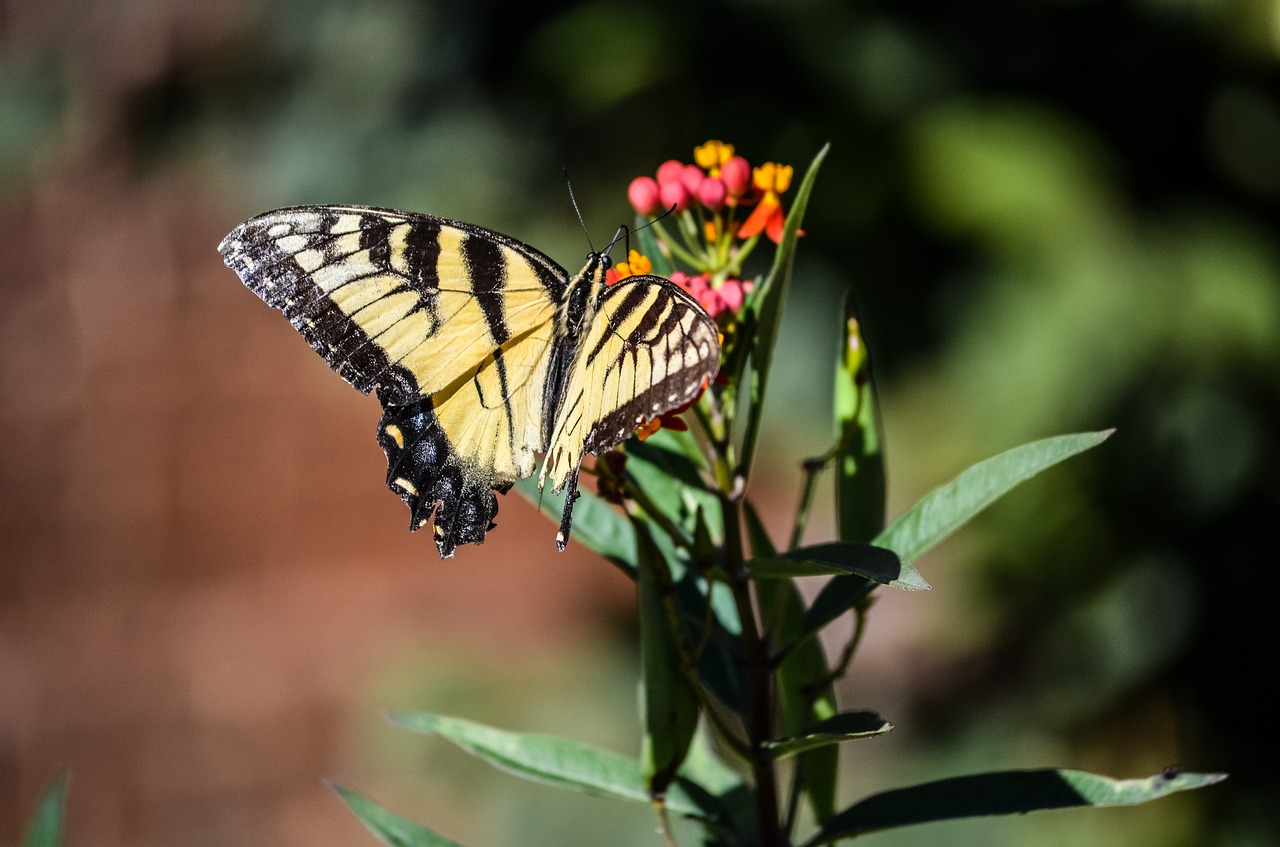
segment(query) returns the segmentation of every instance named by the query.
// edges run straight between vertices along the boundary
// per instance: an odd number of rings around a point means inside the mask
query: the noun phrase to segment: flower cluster
[[[726,142],[712,140],[694,150],[694,164],[670,159],[658,168],[655,177],[639,176],[629,184],[628,197],[637,214],[646,217],[671,213],[676,223],[674,238],[661,217],[652,224],[658,235],[658,248],[672,268],[667,276],[695,297],[707,312],[724,326],[733,321],[751,291],[753,284],[740,278],[742,264],[763,234],[776,244],[781,239],[785,217],[781,197],[789,187],[793,168],[772,162],[754,168]],[[634,251],[628,262],[634,271]]]
[[[755,168],[729,144],[714,139],[694,149],[693,164],[670,159],[658,168],[655,176],[637,176],[628,187],[628,199],[639,216],[655,219],[643,224],[653,230],[657,252],[650,257],[631,249],[627,258],[606,273],[610,285],[635,275],[659,272],[690,294],[720,324],[723,339],[735,337],[737,320],[752,293],[755,283],[741,278],[743,263],[763,236],[777,244],[782,238],[785,220],[782,196],[791,185],[792,167],[770,162]],[[642,440],[661,428],[685,429],[679,415],[689,404],[643,424],[638,433]]]

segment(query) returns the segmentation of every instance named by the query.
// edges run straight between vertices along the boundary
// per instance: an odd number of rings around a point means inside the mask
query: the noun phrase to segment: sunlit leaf
[[[838,539],[849,542],[868,542],[884,528],[886,492],[882,434],[870,361],[860,329],[851,291],[845,298],[843,313],[842,344],[837,363],[833,401],[835,432],[839,446],[836,458],[835,489]]]
[[[749,475],[758,441],[765,393],[781,320],[782,308],[790,284],[799,230],[819,169],[829,149],[829,145],[824,145],[810,164],[798,189],[787,216],[782,238],[777,247],[772,267],[762,286],[762,292],[751,311],[758,322],[751,351],[750,400],[740,456],[740,472],[744,477]]]
[[[424,713],[402,714],[389,716],[395,724],[417,732],[440,735],[466,751],[514,775],[534,781],[598,796],[649,803],[650,799],[639,760],[578,742],[540,734],[508,732],[459,718]],[[675,784],[668,793],[666,806],[673,812],[694,817],[705,817],[705,805],[693,801]]]
[[[331,785],[365,827],[382,842],[393,847],[461,847],[458,843],[442,836],[426,827],[394,814],[355,791],[335,783]]]
[[[1107,439],[1113,430],[1052,437],[1014,448],[970,467],[948,483],[932,491],[897,519],[874,539],[873,544],[894,550],[904,559],[914,560],[959,528],[1012,488],[1065,459],[1098,445]]]
[[[853,711],[838,714],[814,725],[800,734],[766,742],[764,746],[778,759],[815,749],[857,739],[869,738],[889,732],[894,727],[873,711]]]
[[[1076,770],[1045,769],[1000,772],[951,778],[874,795],[842,811],[826,824],[804,847],[812,847],[876,830],[942,820],[1081,806],[1116,806],[1140,804],[1177,792],[1211,785],[1226,778],[1225,774],[1184,774],[1171,770],[1145,779],[1117,780]]]

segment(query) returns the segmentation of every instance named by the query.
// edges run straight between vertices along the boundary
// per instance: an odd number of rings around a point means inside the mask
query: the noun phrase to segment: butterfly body
[[[557,542],[562,550],[569,533],[578,470],[585,452],[600,453],[629,436],[639,424],[692,399],[719,365],[716,325],[687,293],[660,277],[632,277],[613,287],[606,284],[607,257],[594,253],[574,277],[543,254],[498,232],[438,217],[357,206],[305,206],[268,212],[239,225],[218,247],[226,262],[258,297],[284,313],[294,327],[338,374],[364,393],[376,392],[384,410],[377,437],[388,459],[387,485],[409,506],[414,531],[434,517],[434,534],[441,557],[451,556],[457,544],[482,542],[497,512],[496,495],[535,471],[536,453],[546,452],[540,480],[569,490]]]

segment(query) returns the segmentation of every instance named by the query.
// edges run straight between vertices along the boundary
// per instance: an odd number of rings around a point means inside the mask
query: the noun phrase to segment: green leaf
[[[825,585],[808,609],[797,637],[806,638],[818,632],[829,623],[856,606],[879,584],[863,577],[848,576],[834,578]]]
[[[44,794],[37,809],[24,834],[21,843],[22,847],[60,847],[63,840],[65,821],[65,810],[68,787],[68,776],[64,769],[56,775]]]
[[[803,752],[856,739],[869,738],[889,732],[894,727],[873,711],[852,711],[838,714],[814,725],[800,734],[766,742],[763,746],[771,752],[776,760]]]
[[[777,247],[772,267],[762,287],[762,292],[751,311],[757,323],[751,353],[750,401],[740,457],[739,475],[749,477],[759,436],[764,397],[781,320],[782,309],[790,283],[800,225],[822,162],[830,148],[829,143],[818,152],[805,174],[786,219],[782,238]]]
[[[915,560],[971,519],[1012,488],[1063,460],[1098,445],[1107,439],[1114,430],[1051,437],[1014,448],[970,467],[948,483],[929,493],[876,537],[872,543],[894,550],[904,559]]]
[[[458,843],[442,836],[426,827],[396,815],[358,793],[337,783],[329,783],[330,787],[338,794],[367,829],[381,841],[392,847],[461,847]]]
[[[600,554],[634,579],[636,566],[636,542],[633,528],[627,518],[606,501],[591,492],[578,488],[578,499],[574,505],[571,539]],[[550,488],[539,490],[537,474],[517,481],[514,488],[558,525],[564,504],[564,493],[553,493]]]
[[[934,821],[1081,806],[1118,806],[1144,803],[1174,792],[1204,787],[1226,779],[1226,774],[1182,774],[1172,770],[1145,779],[1117,780],[1076,770],[1045,769],[999,772],[951,778],[874,795],[844,810],[826,824],[804,847],[811,847],[877,830]]]
[[[844,300],[842,344],[837,365],[833,401],[837,442],[835,486],[838,539],[849,542],[868,542],[884,528],[886,495],[882,432],[869,357],[860,331],[852,292],[848,292]]]
[[[743,502],[746,529],[751,552],[753,556],[764,558],[771,558],[776,557],[777,551],[755,508],[749,500]]]
[[[423,713],[390,715],[391,722],[413,731],[442,736],[466,751],[499,768],[522,778],[598,796],[649,803],[650,799],[639,760],[577,742],[540,734],[508,732],[459,718]],[[675,784],[667,795],[667,808],[677,813],[694,817],[706,817],[705,805],[695,802]]]
[[[643,216],[637,216],[632,234],[636,239],[636,249],[651,261],[653,268],[652,272],[656,275],[669,278],[673,270],[670,260],[659,248],[656,230],[647,224],[651,222]]]
[[[679,641],[683,634],[675,602],[671,575],[666,563],[660,556],[646,528],[637,525],[640,558],[637,582],[642,666],[641,717],[644,728],[641,757],[642,773],[651,796],[662,796],[684,760],[697,728],[699,709],[697,697],[682,669],[685,664]]]
[[[695,534],[697,511],[702,509],[712,538],[723,538],[723,524],[719,500],[704,484],[701,472],[703,462],[689,433],[661,430],[647,440],[634,439],[628,442],[626,471],[655,507],[660,508],[666,517],[684,529],[689,538]]]
[[[789,578],[826,575],[841,576],[855,575],[905,590],[928,590],[930,586],[908,562],[902,560],[892,550],[868,544],[834,542],[795,549],[780,556],[752,559],[748,564],[752,577],[758,579]]]

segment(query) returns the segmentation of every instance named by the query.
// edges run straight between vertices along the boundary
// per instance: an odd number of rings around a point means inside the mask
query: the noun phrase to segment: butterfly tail
[[[578,495],[577,490],[579,467],[575,466],[567,477],[565,489],[565,499],[560,526],[556,538],[556,544],[559,551],[564,551],[569,539],[571,528],[573,507]]]
[[[434,536],[441,558],[451,558],[457,545],[483,542],[486,532],[493,528],[498,506],[496,495],[486,480],[472,480],[436,421],[429,398],[404,406],[386,405],[378,430],[378,442],[386,455],[388,464],[387,483],[389,489],[399,495],[411,512],[411,532],[422,528],[430,518],[434,520]],[[497,487],[504,492],[510,485]]]

